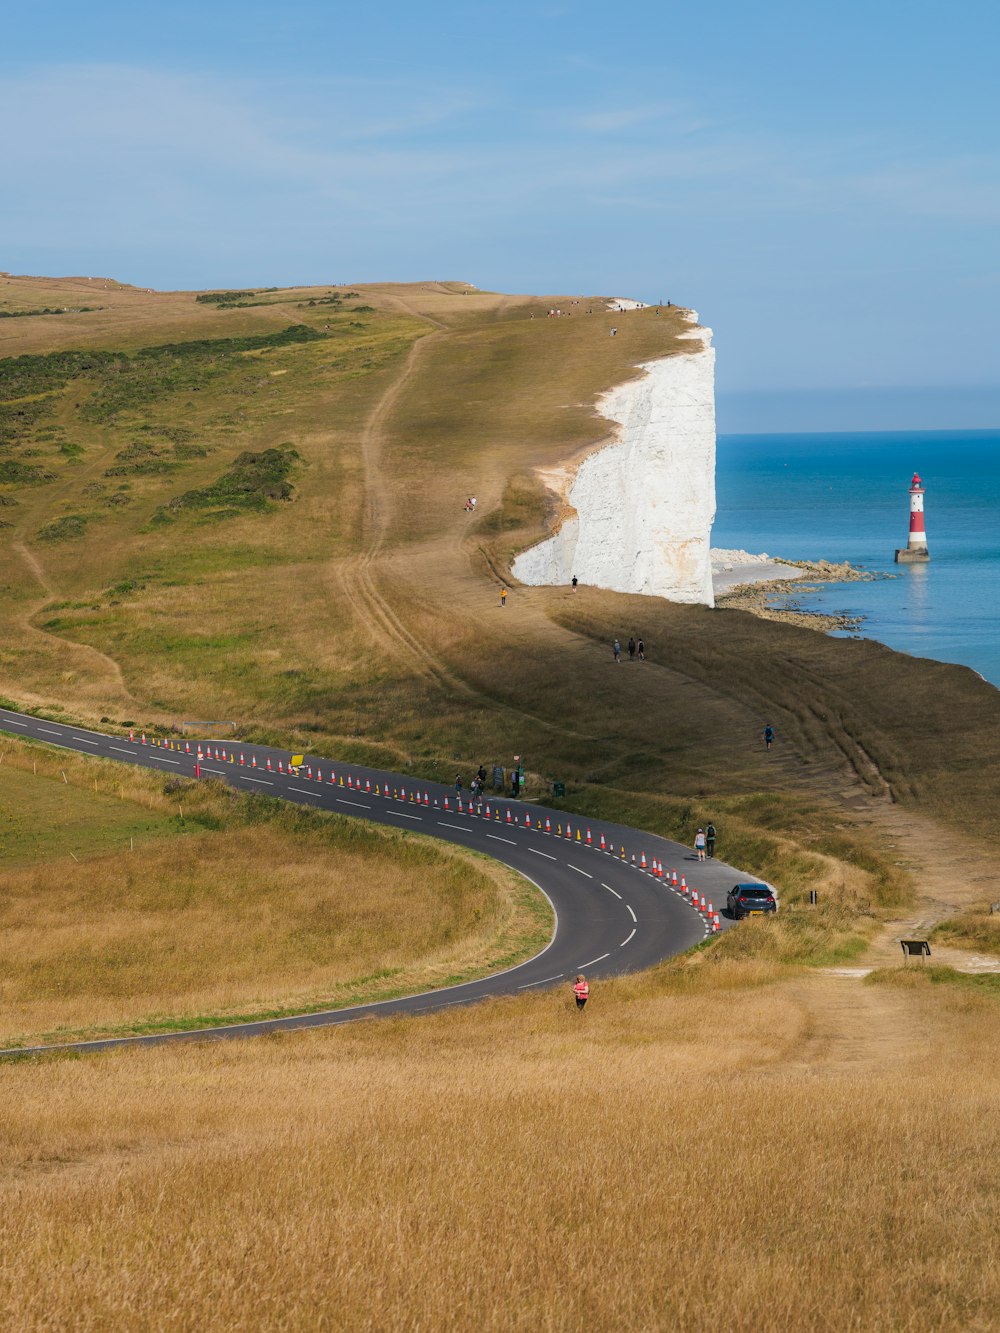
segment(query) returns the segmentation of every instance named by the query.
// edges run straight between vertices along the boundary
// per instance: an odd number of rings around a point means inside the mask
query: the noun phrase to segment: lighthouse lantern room
[[[920,562],[930,560],[926,537],[924,514],[924,488],[919,475],[914,473],[909,490],[910,500],[910,515],[908,543],[906,548],[895,550],[895,559],[897,563]]]

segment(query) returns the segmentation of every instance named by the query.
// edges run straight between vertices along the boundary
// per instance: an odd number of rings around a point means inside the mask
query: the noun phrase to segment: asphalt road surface
[[[269,747],[217,741],[157,741],[108,735],[0,709],[0,730],[94,756],[137,765],[171,776],[193,777],[196,763],[203,778],[217,778],[240,790],[260,792],[289,801],[419,833],[488,854],[527,878],[548,898],[556,918],[551,942],[532,959],[486,978],[417,995],[334,1010],[186,1031],[0,1051],[0,1056],[70,1050],[98,1052],[129,1046],[243,1037],[347,1022],[381,1015],[422,1013],[547,986],[569,985],[579,971],[591,979],[642,970],[696,945],[712,931],[708,915],[692,905],[690,889],[711,901],[724,929],[730,924],[721,914],[729,887],[750,877],[715,859],[699,865],[691,848],[626,826],[575,816],[497,794],[472,807],[464,791],[460,811],[454,788],[307,754],[296,772],[288,772],[289,752]],[[687,878],[688,896],[670,886],[671,871]],[[665,878],[652,874],[652,861],[662,862]]]

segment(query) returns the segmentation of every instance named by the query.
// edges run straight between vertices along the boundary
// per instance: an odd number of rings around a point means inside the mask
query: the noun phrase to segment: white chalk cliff
[[[556,534],[519,555],[512,566],[515,577],[529,585],[567,584],[575,573],[581,583],[616,591],[660,596],[673,601],[714,605],[709,539],[715,511],[714,353],[711,330],[697,327],[697,314],[690,311],[692,350],[644,364],[641,378],[619,385],[598,399],[597,410],[617,424],[614,441],[586,457],[574,468],[540,472],[568,509]]]

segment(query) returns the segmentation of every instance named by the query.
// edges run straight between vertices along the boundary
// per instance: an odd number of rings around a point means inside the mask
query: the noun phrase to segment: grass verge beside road
[[[340,1006],[443,986],[486,974],[533,955],[551,937],[551,911],[531,884],[491,860],[412,835],[259,797],[239,795],[220,785],[169,781],[102,761],[66,756],[16,740],[6,743],[0,773],[0,809],[16,793],[14,833],[0,844],[0,931],[3,941],[0,1041],[6,1045],[185,1028]],[[117,783],[117,795],[101,789]]]

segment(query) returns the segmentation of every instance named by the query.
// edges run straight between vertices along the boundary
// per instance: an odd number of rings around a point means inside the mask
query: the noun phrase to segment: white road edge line
[[[638,921],[636,915],[633,909],[629,904],[625,904],[626,908],[634,922]]]
[[[487,834],[486,836],[491,839],[503,842],[509,845],[516,846],[517,844],[512,840],[498,836],[500,835]]]
[[[579,965],[579,970],[583,970],[584,968],[592,966],[597,963],[604,960],[610,956],[610,951],[586,963]]]
[[[627,938],[623,941],[619,947],[625,947],[629,943],[636,933],[638,927],[634,927]]]
[[[603,887],[614,895],[616,898],[621,899],[622,895],[613,889],[607,884],[602,882],[602,887]]]

